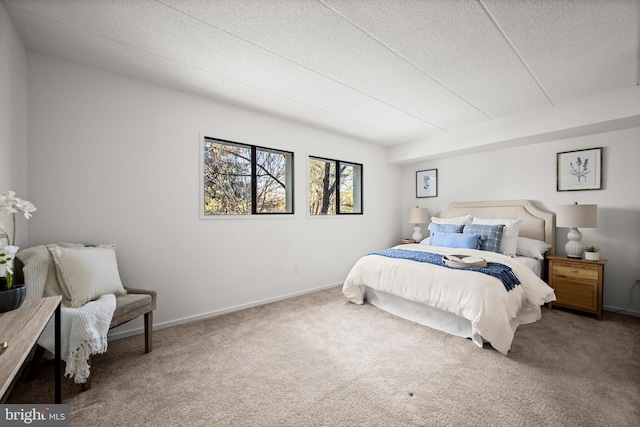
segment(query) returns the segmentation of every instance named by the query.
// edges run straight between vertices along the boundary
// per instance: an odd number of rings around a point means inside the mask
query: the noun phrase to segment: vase
[[[599,260],[599,252],[585,252],[585,260],[590,260],[595,261]]]
[[[23,303],[25,299],[26,295],[26,286],[23,284],[15,285],[10,289],[4,289],[6,280],[3,276],[0,280],[0,313],[2,313],[14,310],[20,307]]]

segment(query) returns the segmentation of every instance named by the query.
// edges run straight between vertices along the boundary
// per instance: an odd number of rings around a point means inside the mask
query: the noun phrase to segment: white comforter
[[[410,244],[396,247],[400,249],[423,251],[441,254],[460,254],[480,256],[486,260],[508,265],[522,283],[508,293],[500,280],[492,276],[462,269],[452,269],[426,263],[375,255],[368,255],[359,259],[352,268],[343,284],[343,293],[352,303],[363,304],[363,295],[359,286],[366,286],[458,315],[470,321],[473,328],[499,352],[506,355],[511,346],[516,328],[520,324],[533,322],[541,318],[540,305],[556,299],[552,289],[524,265],[516,260],[497,253],[467,249],[455,249],[431,246],[423,244]]]

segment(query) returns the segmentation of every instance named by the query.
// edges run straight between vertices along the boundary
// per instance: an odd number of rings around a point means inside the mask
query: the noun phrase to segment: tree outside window
[[[362,164],[315,157],[309,157],[309,211],[310,215],[362,214]]]
[[[204,177],[204,216],[224,215],[293,214],[293,153],[284,151],[210,138],[204,138]]]

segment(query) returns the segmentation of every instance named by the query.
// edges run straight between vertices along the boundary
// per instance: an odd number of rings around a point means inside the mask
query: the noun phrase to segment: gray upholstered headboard
[[[512,201],[491,201],[469,202],[457,202],[451,203],[447,209],[439,214],[438,217],[454,217],[467,215],[471,215],[476,217],[490,219],[494,218],[499,219],[503,218],[508,219],[512,219],[523,218],[523,223],[520,229],[519,236],[545,241],[553,246],[547,253],[550,254],[555,254],[555,214],[544,211],[536,207],[529,200],[514,200]]]

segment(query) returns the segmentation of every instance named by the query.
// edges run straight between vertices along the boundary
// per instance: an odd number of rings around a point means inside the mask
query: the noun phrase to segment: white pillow
[[[474,217],[471,224],[490,225],[496,225],[503,224],[505,225],[500,246],[500,253],[512,257],[516,255],[517,244],[517,240],[520,228],[523,222],[521,218],[515,219],[485,219]]]
[[[57,277],[63,292],[70,302],[71,307],[80,307],[104,294],[122,294],[126,293],[120,278],[114,248],[104,246],[98,247],[50,247],[49,251],[55,265]]]
[[[517,255],[529,257],[537,259],[544,259],[544,254],[550,249],[552,245],[543,241],[522,237],[518,237],[517,242],[517,248],[516,253]]]
[[[431,223],[440,224],[451,224],[458,225],[471,224],[472,219],[472,215],[466,215],[464,216],[447,218],[435,217],[431,217],[431,222],[428,227],[428,230],[431,230]]]

